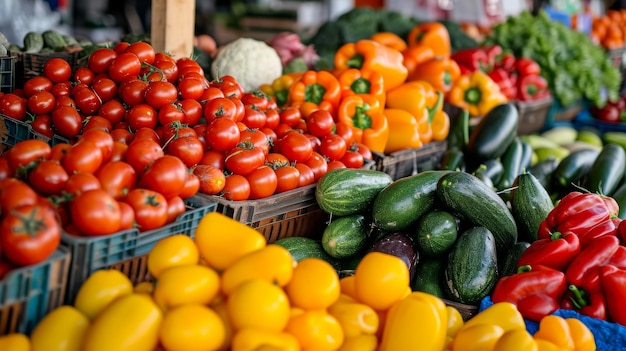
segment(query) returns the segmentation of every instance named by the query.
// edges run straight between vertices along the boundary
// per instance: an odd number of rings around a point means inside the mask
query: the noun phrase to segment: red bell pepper
[[[611,321],[626,326],[626,271],[611,265],[606,265],[600,268],[600,273],[602,289],[606,298],[609,318]]]
[[[522,101],[531,101],[543,99],[551,95],[548,86],[548,84],[545,78],[539,75],[523,75],[518,78],[517,86],[518,94],[518,99]]]
[[[495,64],[495,67],[504,69],[507,71],[514,71],[515,67],[516,57],[511,53],[505,53],[499,57],[498,58]],[[511,75],[514,76],[518,76],[515,74]]]
[[[483,47],[483,49],[487,54],[489,64],[489,68],[492,69],[494,68],[496,63],[499,59],[500,56],[503,55],[503,50],[501,46],[497,45],[490,45],[492,46],[487,46]]]
[[[459,50],[455,52],[450,56],[463,70],[463,67],[468,69],[472,72],[479,70],[484,72],[488,72],[491,68],[490,67],[489,57],[483,48],[475,47],[477,48],[468,48]]]
[[[622,245],[620,245],[617,249],[615,253],[612,255],[607,264],[609,264],[615,266],[620,269],[626,270],[626,247]]]
[[[512,81],[509,72],[502,68],[495,68],[487,74],[495,83],[499,86],[500,90],[507,99],[511,100],[516,99],[517,95],[517,87]]]
[[[515,70],[520,78],[526,76],[535,75],[539,75],[541,71],[539,64],[531,58],[521,57],[516,60],[515,65]]]
[[[597,288],[590,290],[586,289],[582,289],[574,285],[569,285],[568,290],[565,294],[562,302],[561,307],[565,309],[571,309],[575,310],[581,314],[591,317],[603,320],[607,320],[607,302],[603,290],[598,286]]]
[[[622,221],[619,225],[618,227],[617,234],[618,238],[619,238],[622,245],[626,245],[626,221]]]
[[[607,264],[620,245],[618,237],[609,235],[597,238],[590,243],[584,248],[580,252],[570,263],[565,272],[566,278],[568,283],[581,287],[587,278],[587,275],[592,274],[593,270],[603,265]]]
[[[538,238],[548,238],[552,233],[557,231],[562,233],[571,232],[578,234],[588,230],[592,227],[612,217],[611,211],[601,195],[592,193],[584,193],[575,191],[568,194],[560,200],[558,204],[552,209],[538,230]]]
[[[579,237],[575,234],[570,232],[565,234],[558,232],[553,232],[550,238],[540,239],[533,242],[521,255],[517,263],[517,267],[528,265],[532,266],[541,265],[549,267],[558,270],[564,270],[580,251],[580,244]]]
[[[559,304],[566,289],[566,281],[564,273],[546,266],[537,265],[535,266],[522,266],[518,268],[518,272],[512,275],[503,277],[499,279],[494,288],[491,298],[494,303],[507,301],[515,304],[522,315],[526,318],[534,321],[538,321],[545,316],[554,312],[559,308]]]
[[[603,221],[583,232],[578,235],[580,242],[580,247],[585,247],[592,241],[597,238],[607,235],[611,235],[616,236],[618,227],[622,219],[616,218],[611,218],[610,220]]]

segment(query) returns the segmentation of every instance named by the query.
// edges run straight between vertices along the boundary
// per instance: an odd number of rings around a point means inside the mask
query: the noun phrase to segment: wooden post
[[[195,21],[195,0],[152,0],[151,17],[151,38],[152,44],[156,52],[167,52],[177,59],[183,57],[190,57],[193,51],[193,41]]]

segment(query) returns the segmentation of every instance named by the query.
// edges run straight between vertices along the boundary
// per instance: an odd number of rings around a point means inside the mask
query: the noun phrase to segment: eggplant
[[[409,269],[410,277],[412,280],[419,262],[419,254],[413,239],[410,236],[403,232],[391,232],[378,238],[371,246],[368,252],[380,252],[389,254],[401,258],[407,265]]]

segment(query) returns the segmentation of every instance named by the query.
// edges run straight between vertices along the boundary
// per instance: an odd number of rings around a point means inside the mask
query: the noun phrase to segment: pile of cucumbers
[[[39,53],[41,54],[57,52],[62,52],[82,47],[93,45],[93,42],[86,38],[81,36],[75,36],[64,34],[54,29],[51,29],[41,32],[32,31],[27,33],[23,39],[22,45],[15,43],[10,43],[4,34],[0,33],[0,56],[7,55],[8,52],[16,53],[20,52],[27,53]]]

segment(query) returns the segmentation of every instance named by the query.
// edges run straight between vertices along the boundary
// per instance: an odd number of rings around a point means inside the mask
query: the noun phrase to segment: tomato
[[[36,167],[32,169],[28,176],[29,183],[35,190],[44,195],[56,195],[61,193],[69,176],[67,172],[57,161],[46,160],[38,163]]]
[[[145,92],[144,98],[146,103],[153,107],[154,109],[158,109],[166,105],[171,104],[175,102],[178,96],[178,92],[175,86],[171,83],[167,81],[154,81],[149,84]]]
[[[321,141],[320,138],[307,132],[304,132],[306,133],[302,133],[308,138],[310,143],[313,150],[314,151],[319,151],[319,146],[321,145]]]
[[[203,114],[207,123],[211,123],[214,119],[225,118],[230,119],[236,121],[237,111],[237,107],[233,101],[233,100],[227,97],[219,98],[219,97],[208,101],[205,105],[203,110]]]
[[[373,156],[372,152],[369,147],[361,143],[356,143],[357,151],[362,155],[365,160],[373,160]]]
[[[129,77],[119,84],[118,89],[118,95],[125,104],[129,106],[133,106],[144,103],[145,101],[144,95],[149,85],[149,83],[143,80],[141,80],[135,77]]]
[[[98,48],[93,52],[89,55],[88,62],[88,67],[92,72],[96,74],[101,73],[108,72],[113,62],[114,62],[118,55],[113,49],[107,48]],[[78,80],[75,78],[76,82]]]
[[[53,95],[57,98],[61,96],[69,96],[71,91],[72,85],[73,84],[69,81],[63,81],[65,82],[61,82],[54,84],[50,91]]]
[[[269,197],[275,193],[277,186],[277,178],[276,174],[272,168],[268,166],[261,166],[246,176],[250,184],[251,191],[250,194],[250,199],[257,199]]]
[[[295,167],[287,164],[278,167],[274,169],[277,178],[277,182],[276,193],[281,193],[287,191],[292,190],[298,187],[300,180],[300,171]]]
[[[187,77],[180,81],[177,85],[178,90],[180,94],[181,99],[200,99],[205,90],[204,83],[201,79],[192,77]]]
[[[250,184],[245,176],[238,174],[231,174],[225,177],[225,184],[221,194],[222,197],[228,200],[239,201],[246,200],[249,198],[251,189],[250,188]]]
[[[133,106],[127,111],[126,118],[132,131],[137,131],[138,129],[145,128],[154,129],[157,125],[158,121],[158,117],[155,108],[148,104],[143,103]]]
[[[335,169],[342,168],[347,168],[347,167],[342,161],[338,160],[328,161],[328,171]]]
[[[289,106],[280,110],[279,115],[280,119],[280,123],[286,124],[292,127],[296,126],[302,118],[300,111],[297,107]]]
[[[68,305],[64,305],[54,309],[44,316],[42,320],[36,325],[31,334],[31,350],[37,350],[41,349],[50,350],[79,350],[81,347],[82,339],[88,328],[90,323],[89,318],[82,313],[77,308]]]
[[[65,143],[59,143],[52,146],[51,151],[49,158],[50,160],[54,160],[55,161],[60,162],[67,152],[72,146],[71,144]]]
[[[23,89],[25,96],[28,97],[32,96],[34,93],[42,91],[50,91],[52,88],[54,83],[48,78],[44,76],[35,76],[30,78],[24,82]]]
[[[4,215],[19,207],[31,205],[36,205],[38,202],[38,195],[34,189],[26,183],[16,178],[9,178],[1,182],[2,188],[0,192],[0,212]]]
[[[132,77],[139,75],[141,68],[141,62],[138,56],[132,53],[127,52],[117,55],[110,64],[108,70],[108,74],[110,78],[114,81],[118,83],[122,82],[125,78]]]
[[[330,160],[332,161],[336,160],[340,160],[344,155],[347,149],[347,145],[346,140],[342,137],[336,134],[329,134],[321,138],[321,143],[319,147],[319,152]]]
[[[0,241],[4,256],[11,262],[18,265],[32,265],[46,260],[57,248],[60,243],[61,233],[61,227],[57,220],[55,211],[48,207],[36,204],[31,205],[25,205],[14,208],[9,212],[3,212],[4,216],[0,225]]]
[[[266,120],[265,112],[254,107],[254,105],[248,105],[250,106],[245,106],[244,111],[244,115],[241,121],[249,128],[254,129],[262,128],[265,124]]]
[[[118,54],[125,52],[130,45],[130,43],[126,41],[121,41],[114,45],[113,50]]]
[[[106,102],[111,100],[117,96],[118,92],[118,85],[114,81],[106,77],[102,77],[95,80],[92,85],[92,88],[102,102]]]
[[[184,137],[173,138],[167,145],[167,153],[180,159],[186,166],[190,168],[198,164],[202,160],[204,153],[204,147],[198,138],[194,136],[188,136]]]
[[[279,148],[280,152],[286,156],[290,161],[299,162],[304,162],[310,158],[312,154],[313,149],[309,140],[306,136],[298,132],[289,132],[279,140]]]
[[[222,170],[218,168],[212,166],[206,165],[198,165],[193,168],[193,173],[199,178],[200,184],[199,192],[209,195],[215,195],[220,193],[223,189],[225,185],[225,176]]]
[[[244,142],[245,143],[250,143],[259,148],[263,151],[264,155],[266,155],[269,153],[270,145],[270,141],[267,135],[262,131],[258,129],[251,129],[247,128],[240,132],[240,143]]]
[[[184,113],[185,114],[184,123],[192,127],[198,124],[203,116],[203,109],[201,104],[197,100],[189,99],[184,99],[179,102],[179,106]]]
[[[83,132],[82,135],[91,130],[97,130],[106,132],[109,134],[113,130],[113,126],[111,122],[105,118],[98,115],[93,115],[86,118],[84,122]]]
[[[307,125],[307,129],[309,133],[318,137],[322,137],[332,132],[335,126],[335,122],[331,113],[325,110],[320,109],[313,112],[309,115],[306,121]]]
[[[225,153],[223,152],[211,149],[205,152],[201,160],[198,164],[207,165],[213,166],[222,170],[226,169],[225,168]]]
[[[146,231],[159,228],[166,224],[167,218],[167,199],[160,193],[152,190],[140,188],[134,188],[127,194],[123,200],[129,204],[134,209],[137,226],[140,231]]]
[[[125,161],[129,163],[135,170],[139,177],[143,174],[150,163],[159,158],[164,156],[164,152],[158,142],[150,139],[135,139],[128,147]]]
[[[167,219],[166,223],[174,223],[180,215],[184,214],[186,210],[186,206],[184,200],[179,196],[174,196],[167,199]]]
[[[192,171],[188,171],[187,176],[184,187],[178,195],[180,198],[186,199],[196,195],[200,188],[200,181],[197,175],[195,175]]]
[[[184,187],[187,179],[187,167],[178,157],[170,155],[165,155],[157,159],[152,162],[141,177],[140,182],[141,187],[159,192],[168,199],[178,195]]]
[[[353,142],[355,141],[352,129],[347,123],[342,122],[338,122],[335,126],[335,134],[336,134],[340,136],[345,140],[347,145],[349,145]]]
[[[130,205],[125,202],[118,200],[118,204],[120,208],[120,231],[131,229],[135,227],[135,218],[134,209]]]
[[[76,105],[74,99],[69,96],[60,96],[56,98],[56,106],[65,106],[74,107],[74,109]]]
[[[90,88],[85,88],[77,91],[76,92],[73,97],[76,104],[77,109],[81,111],[84,115],[91,115],[97,112],[101,106],[102,102],[98,95]]]
[[[12,171],[9,165],[8,161],[6,157],[0,157],[0,181],[10,178],[12,175]]]
[[[98,178],[92,173],[82,172],[71,174],[68,180],[65,184],[63,191],[71,195],[76,196],[81,193],[91,190],[97,189],[101,189],[101,184]]]
[[[219,97],[221,98],[226,96],[224,94],[218,87],[209,86],[209,88],[205,89],[202,96],[197,100],[201,101],[203,106],[209,101]]]
[[[328,162],[324,156],[317,152],[313,152],[311,156],[305,163],[310,167],[314,174],[314,182],[317,182],[328,170]]]
[[[247,92],[242,95],[241,99],[244,105],[252,105],[256,106],[260,110],[264,110],[268,108],[268,104],[269,100],[268,96],[261,91],[257,89],[250,92]]]
[[[202,304],[190,303],[170,310],[166,313],[160,330],[160,342],[167,350],[186,350],[190,351],[213,350],[218,350],[225,340],[226,336],[226,328],[220,316],[212,309]]]
[[[179,72],[178,67],[174,58],[170,56],[166,53],[161,52],[155,54],[155,60],[153,65],[162,72],[164,77],[168,82],[173,83],[177,80]]]
[[[225,164],[226,169],[231,172],[243,175],[249,174],[265,163],[265,155],[263,150],[248,142],[240,143],[237,146],[226,153]]]
[[[111,196],[117,200],[122,199],[126,193],[135,187],[137,180],[137,176],[135,171],[130,164],[122,161],[111,161],[104,164],[95,174],[98,179],[102,189],[108,193]]]
[[[85,66],[81,66],[75,70],[72,76],[72,79],[73,83],[77,84],[82,83],[87,85],[91,85],[94,80],[96,75],[95,74],[90,68]]]
[[[240,131],[235,121],[228,118],[216,118],[207,125],[205,136],[208,145],[213,149],[225,152],[236,146],[240,138]]]
[[[117,99],[113,99],[103,103],[96,114],[110,121],[112,125],[114,125],[119,122],[123,120],[126,112],[124,105]]]
[[[299,162],[294,165],[299,171],[300,173],[299,187],[301,187],[315,183],[315,175],[311,168],[307,165],[305,163]]]
[[[121,213],[118,202],[105,189],[95,189],[82,192],[70,201],[70,214],[72,223],[82,235],[93,236],[105,235],[114,233],[120,230],[121,224]]]
[[[65,156],[61,161],[62,166],[69,173],[83,172],[94,173],[98,170],[103,163],[103,155],[99,145],[97,145],[94,141],[86,140],[81,140],[81,141],[73,145],[68,151]]]
[[[60,135],[66,138],[71,139],[79,134],[83,126],[81,117],[76,108],[68,106],[62,105],[60,106],[56,106],[52,112],[51,116],[52,120],[52,124],[56,132]]]
[[[224,75],[213,81],[211,85],[219,88],[223,92],[225,96],[229,97],[233,97],[240,100],[243,95],[244,90],[240,83],[232,76],[228,75]]]
[[[39,160],[48,159],[51,155],[52,150],[51,146],[42,140],[32,139],[28,139],[14,144],[6,153],[9,165],[15,173],[20,167],[29,165],[31,162]]]
[[[340,161],[348,168],[361,168],[364,164],[364,159],[362,154],[355,150],[347,150],[344,155],[339,161]]]
[[[134,134],[134,140],[138,140],[147,139],[152,140],[160,144],[161,144],[161,137],[158,132],[154,129],[144,127],[137,130]]]
[[[157,113],[157,120],[160,125],[168,127],[171,123],[175,122],[184,123],[185,121],[185,113],[178,104],[169,104],[160,108]],[[166,140],[169,138],[165,137],[164,139]]]
[[[69,80],[72,74],[72,69],[69,63],[65,59],[61,58],[54,57],[45,62],[43,66],[43,74],[54,83],[64,82]]]
[[[150,64],[154,63],[155,59],[155,51],[153,47],[149,43],[141,41],[139,41],[131,44],[126,48],[125,52],[134,53],[139,59],[141,63],[145,63]]]
[[[111,135],[115,142],[119,142],[128,145],[133,140],[134,136],[128,129],[117,128],[113,128],[112,132],[111,130]]]
[[[172,267],[196,264],[199,262],[199,251],[192,238],[186,235],[176,234],[159,240],[148,254],[147,263],[147,267],[152,277],[158,279],[161,274],[167,269]]]
[[[102,154],[104,161],[108,161],[112,152],[113,148],[113,144],[114,140],[110,133],[104,130],[98,129],[93,129],[85,131],[82,135],[80,139],[77,144],[85,141],[89,141],[93,142],[100,150]],[[91,118],[96,117],[95,115]]]
[[[23,98],[11,93],[7,93],[0,97],[0,114],[19,120],[24,120],[26,115],[27,107],[27,99]]]

